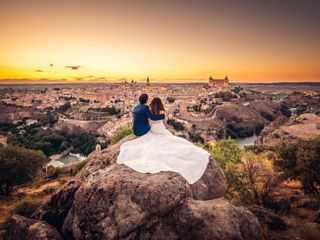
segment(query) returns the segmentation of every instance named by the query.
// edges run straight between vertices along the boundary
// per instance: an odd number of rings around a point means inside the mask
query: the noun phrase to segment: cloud
[[[73,65],[68,65],[70,66],[65,66],[65,68],[68,68],[72,70],[78,70],[82,67],[81,66]]]
[[[39,69],[38,69],[34,71],[40,73],[44,71]]]

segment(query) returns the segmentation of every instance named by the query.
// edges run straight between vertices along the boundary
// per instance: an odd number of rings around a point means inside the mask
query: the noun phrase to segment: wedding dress
[[[150,121],[151,128],[148,133],[140,137],[122,144],[120,148],[120,153],[117,159],[117,163],[124,164],[133,169],[139,172],[146,173],[156,173],[162,171],[171,171],[180,173],[190,184],[192,184],[202,177],[209,161],[209,153],[203,149],[196,146],[182,137],[176,137],[167,130],[162,120],[158,121]]]

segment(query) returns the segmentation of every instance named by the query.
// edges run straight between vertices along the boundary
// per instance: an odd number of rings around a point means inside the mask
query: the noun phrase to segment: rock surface
[[[33,239],[42,240],[61,240],[63,239],[56,229],[48,224],[42,221],[31,219],[29,219],[19,215],[13,215],[8,222],[7,233],[6,239],[9,240],[29,240]]]
[[[193,198],[199,200],[206,200],[221,197],[223,196],[226,189],[226,185],[225,178],[223,172],[216,162],[212,160],[209,163],[205,172],[201,178],[194,184],[190,185],[192,192]],[[98,170],[106,167],[116,162],[116,160],[120,150],[120,146],[125,142],[131,140],[135,138],[132,134],[122,140],[116,144],[104,150],[100,153],[93,152],[89,157],[89,162],[84,170],[80,174],[80,178],[83,179],[90,175],[94,172]]]
[[[257,144],[268,146],[275,146],[284,142],[293,142],[299,140],[309,140],[320,136],[320,116],[311,113],[307,113],[301,115],[294,119],[287,119],[283,117],[277,120],[266,127],[261,133],[259,137],[256,141]]]
[[[180,174],[172,172],[162,172],[154,174],[145,174],[137,172],[124,165],[114,164],[119,151],[120,146],[123,142],[134,137],[130,136],[117,144],[101,152],[91,154],[87,165],[75,179],[53,194],[50,200],[39,208],[33,215],[33,219],[41,220],[48,223],[48,228],[56,228],[65,239],[178,239],[263,239],[261,227],[256,217],[250,212],[244,208],[234,206],[222,198],[225,188],[225,181],[223,173],[214,160],[210,160],[206,172],[200,180],[191,186]],[[11,235],[12,239],[17,236],[13,231]]]

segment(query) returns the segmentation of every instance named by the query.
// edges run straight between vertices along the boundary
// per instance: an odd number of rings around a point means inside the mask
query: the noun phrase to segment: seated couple
[[[120,153],[117,159],[117,163],[124,164],[133,169],[139,172],[146,173],[156,173],[162,171],[171,171],[179,173],[191,184],[195,183],[203,174],[209,161],[210,154],[206,151],[183,138],[174,135],[165,127],[165,109],[161,99],[156,97],[151,101],[150,106],[146,105],[148,101],[148,94],[142,94],[139,98],[139,103],[133,110],[133,132],[139,138],[123,143],[120,148]]]

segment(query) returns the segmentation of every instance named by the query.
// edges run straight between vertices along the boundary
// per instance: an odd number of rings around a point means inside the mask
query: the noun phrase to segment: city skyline
[[[320,20],[318,12],[320,5],[318,1],[285,0],[281,1],[209,1],[205,0],[197,1],[83,1],[19,1],[12,1],[2,1],[0,9],[0,25],[2,32],[0,43],[0,82],[31,81],[67,81],[71,82],[92,81],[118,81],[131,80],[144,81],[148,75],[151,81],[178,81],[208,81],[210,74],[215,78],[224,78],[227,74],[231,81],[244,82],[320,82],[320,30],[317,25]]]

